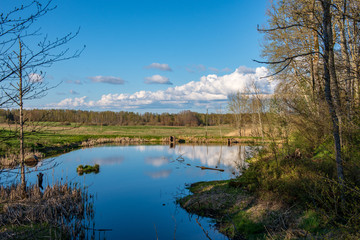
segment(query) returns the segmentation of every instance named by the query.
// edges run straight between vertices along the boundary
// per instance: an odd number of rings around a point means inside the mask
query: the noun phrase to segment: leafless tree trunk
[[[228,96],[229,102],[229,109],[234,115],[236,122],[236,128],[237,126],[239,132],[239,136],[242,136],[242,132],[245,132],[244,126],[245,127],[243,115],[247,112],[248,112],[248,108],[249,102],[248,103],[249,97],[246,93],[242,93],[238,92],[236,93],[231,94]]]
[[[255,99],[252,99],[255,101],[256,107],[256,112],[257,112],[260,129],[261,136],[262,138],[263,143],[264,141],[264,129],[262,117],[263,111],[263,100],[260,95],[260,91],[257,87],[255,83],[253,81],[252,86],[254,93],[254,95]]]
[[[324,56],[324,70],[325,92],[325,96],[328,106],[332,121],[333,127],[333,136],[335,144],[335,149],[337,169],[338,181],[340,185],[343,185],[344,179],[343,169],[343,165],[341,153],[341,144],[339,122],[338,114],[336,110],[337,104],[334,104],[334,99],[332,95],[331,80],[336,77],[333,60],[334,60],[334,52],[333,45],[334,47],[333,39],[332,18],[330,10],[331,2],[330,0],[322,0],[323,16],[323,28]]]
[[[341,53],[345,67],[345,86],[346,116],[349,121],[350,121],[351,117],[351,108],[352,90],[351,85],[352,79],[351,72],[351,68],[349,52],[347,39],[346,36],[346,16],[347,4],[347,0],[343,0],[343,10],[342,15],[338,20],[339,29],[340,33],[340,37]]]
[[[18,86],[19,94],[19,124],[20,130],[19,134],[20,146],[20,153],[21,173],[21,185],[22,197],[25,198],[26,196],[26,187],[25,170],[25,166],[24,145],[24,125],[23,104],[23,79],[22,72],[23,74],[22,63],[22,45],[20,39],[19,40],[19,53],[18,57],[19,63],[19,68],[18,72],[19,82]]]

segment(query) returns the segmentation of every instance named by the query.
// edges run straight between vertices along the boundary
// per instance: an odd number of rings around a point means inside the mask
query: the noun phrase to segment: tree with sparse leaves
[[[308,136],[315,145],[323,141],[323,137],[329,134],[333,136],[338,183],[343,186],[344,180],[344,159],[342,150],[345,145],[348,149],[352,145],[351,133],[359,130],[360,88],[360,0],[288,0],[286,1],[274,1],[272,8],[269,12],[269,25],[258,29],[265,34],[265,41],[263,55],[268,61],[261,61],[270,65],[274,75],[280,80],[277,93],[294,113],[298,113],[302,120],[297,122],[308,129]]]

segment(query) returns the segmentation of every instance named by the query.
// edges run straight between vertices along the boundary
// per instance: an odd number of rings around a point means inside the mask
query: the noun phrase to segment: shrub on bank
[[[353,237],[360,232],[360,173],[359,154],[358,150],[344,148],[344,174],[345,182],[340,185],[337,179],[336,164],[334,157],[333,143],[329,140],[316,147],[306,143],[302,138],[293,138],[289,146],[279,148],[277,152],[277,156],[265,151],[259,154],[257,158],[250,160],[249,168],[235,181],[238,185],[252,192],[262,199],[280,201],[290,206],[295,205],[299,207],[305,212],[301,222],[298,227],[314,235],[323,234],[330,231],[338,237]],[[319,230],[327,229],[323,231]]]

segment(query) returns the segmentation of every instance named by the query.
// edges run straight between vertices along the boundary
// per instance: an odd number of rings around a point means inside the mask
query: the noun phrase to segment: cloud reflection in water
[[[213,167],[221,165],[234,168],[238,167],[244,163],[246,155],[246,146],[237,146],[233,147],[219,146],[197,146],[196,150],[190,147],[186,147],[182,146],[182,147],[175,150],[176,155],[181,155],[185,158],[192,160],[199,159],[202,164]]]
[[[161,165],[165,165],[169,163],[169,158],[168,158],[164,156],[160,157],[146,157],[145,159],[145,163],[146,163],[153,166],[158,167],[163,166]]]
[[[144,173],[154,179],[165,178],[169,177],[170,173],[171,175],[172,170],[168,169],[170,170],[151,171],[153,172],[146,172]]]
[[[99,158],[95,158],[94,157],[93,162],[98,164],[101,165],[117,165],[121,164],[124,160],[125,158],[122,156],[110,156],[112,157]]]

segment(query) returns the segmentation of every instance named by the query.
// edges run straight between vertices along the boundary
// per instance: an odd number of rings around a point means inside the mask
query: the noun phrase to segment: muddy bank
[[[184,197],[178,200],[179,205],[190,213],[212,218],[216,220],[216,225],[219,231],[231,239],[265,239],[267,238],[286,239],[307,238],[308,232],[298,227],[306,221],[306,216],[303,216],[302,211],[293,206],[287,206],[279,202],[262,200],[251,194],[245,189],[241,188],[235,180],[220,181],[202,182],[192,184],[189,188],[192,194]]]

